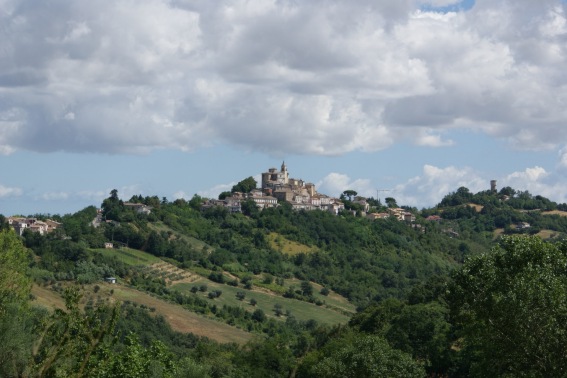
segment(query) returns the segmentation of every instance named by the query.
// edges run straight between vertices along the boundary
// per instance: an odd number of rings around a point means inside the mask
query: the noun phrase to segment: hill
[[[202,376],[282,376],[313,377],[347,355],[368,353],[406,362],[432,376],[448,376],[474,365],[475,344],[459,344],[468,337],[458,332],[468,327],[449,315],[467,294],[451,298],[451,285],[463,262],[484,259],[510,235],[535,235],[555,242],[567,235],[566,205],[507,188],[500,192],[471,193],[464,187],[446,196],[436,207],[425,209],[386,207],[369,198],[374,214],[392,214],[388,217],[365,218],[360,207],[333,214],[322,211],[295,211],[286,203],[259,211],[248,204],[244,213],[234,213],[222,206],[205,206],[197,195],[190,201],[135,196],[124,204],[115,191],[103,202],[102,217],[93,206],[55,219],[63,226],[44,235],[26,230],[19,240],[3,221],[0,237],[8,240],[9,259],[18,249],[23,263],[13,267],[30,266],[19,278],[34,281],[32,306],[16,305],[0,312],[0,330],[16,330],[36,346],[18,354],[24,360],[41,361],[32,369],[53,375],[97,368],[93,362],[125,365],[134,351],[163,371],[174,365],[183,374]],[[25,285],[20,285],[19,301],[26,301]],[[117,277],[117,284],[104,283],[106,277]],[[33,304],[52,309],[48,314]],[[136,207],[152,211],[137,212]],[[141,201],[145,206],[130,205]]]

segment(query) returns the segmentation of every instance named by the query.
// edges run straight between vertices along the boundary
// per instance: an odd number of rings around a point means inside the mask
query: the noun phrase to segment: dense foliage
[[[548,211],[567,209],[543,197],[506,187],[499,192],[472,193],[465,187],[447,195],[436,208],[426,209],[405,208],[417,217],[410,223],[391,218],[372,221],[361,216],[361,207],[354,200],[358,193],[346,190],[343,194],[351,209],[336,216],[322,211],[293,211],[287,203],[260,212],[252,201],[243,205],[243,213],[232,214],[224,207],[202,207],[203,199],[196,195],[189,201],[136,195],[124,202],[114,189],[103,202],[101,214],[92,206],[73,214],[56,217],[65,226],[46,235],[25,231],[21,239],[0,219],[0,376],[179,377],[308,377],[357,376],[373,377],[476,376],[567,376],[565,361],[567,297],[567,246],[560,240],[567,231],[567,218]],[[85,291],[80,285],[94,285],[110,275],[121,279],[131,287],[257,335],[247,345],[222,344],[192,335],[175,333],[164,318],[133,302],[113,304],[90,300],[79,306]],[[312,321],[298,321],[277,303],[270,317],[247,294],[254,284],[290,299],[318,303],[314,284],[321,285],[320,295],[339,293],[359,308],[347,325],[331,327]],[[171,289],[166,282],[143,269],[95,251],[107,242],[147,252],[180,268],[199,272],[211,284],[237,287],[236,298],[251,307],[214,304],[224,291],[200,285],[185,293]],[[29,302],[31,282],[49,286],[64,296],[67,308],[49,312]],[[233,191],[249,191],[257,185],[250,177],[237,184]],[[302,246],[300,253],[284,252],[283,244]],[[141,203],[151,208],[151,212],[138,212],[132,203]],[[546,229],[549,242],[530,235]],[[283,281],[293,279],[300,284],[284,288]],[[387,198],[388,207],[398,206],[394,198]],[[371,200],[371,207],[384,209],[378,201]]]

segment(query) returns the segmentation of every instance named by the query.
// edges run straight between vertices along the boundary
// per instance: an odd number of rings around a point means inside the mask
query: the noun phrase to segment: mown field
[[[168,287],[189,295],[192,287],[206,285],[206,291],[196,293],[212,304],[239,307],[251,312],[261,308],[268,317],[285,322],[288,316],[292,316],[301,321],[315,320],[319,323],[331,325],[347,323],[356,308],[343,297],[331,291],[326,297],[320,293],[322,286],[312,283],[314,298],[323,303],[319,305],[295,299],[285,298],[281,295],[291,286],[298,290],[302,282],[296,279],[285,279],[282,286],[275,283],[264,283],[264,275],[252,276],[252,290],[245,289],[241,283],[236,287],[211,281],[207,278],[211,271],[203,268],[182,269],[145,252],[128,248],[118,249],[94,249],[93,252],[115,257],[127,265],[136,266],[144,272],[165,281]],[[174,330],[181,332],[190,332],[200,336],[205,336],[217,341],[243,343],[250,339],[253,335],[243,330],[187,310],[177,304],[166,301],[126,286],[119,280],[119,284],[98,283],[99,291],[94,295],[93,285],[86,285],[83,306],[86,301],[104,301],[108,302],[127,301],[152,309],[152,313],[162,315],[169,323]],[[37,303],[52,308],[63,308],[64,304],[60,296],[54,291],[44,287],[33,287]],[[207,295],[214,290],[220,290],[222,293],[220,297],[212,299]],[[238,278],[228,272],[224,272],[225,277],[229,280]],[[296,251],[301,250],[299,243],[289,243]],[[275,306],[281,306],[281,316],[276,316]],[[241,301],[237,297],[238,292],[245,293],[245,298]],[[256,301],[255,305],[250,304],[251,298]]]
[[[205,278],[202,278],[192,283],[183,283],[175,284],[171,287],[184,293],[189,293],[192,287],[196,286],[207,285],[207,291],[203,292],[199,291],[196,293],[211,302],[220,306],[224,305],[240,307],[250,312],[258,308],[262,309],[268,316],[277,319],[285,320],[285,313],[293,315],[298,320],[306,321],[312,319],[320,323],[331,324],[346,323],[349,319],[347,313],[351,313],[355,310],[347,301],[335,294],[321,299],[328,302],[328,305],[324,304],[320,306],[307,302],[295,299],[285,298],[281,296],[262,288],[255,288],[248,290],[241,287],[235,287],[224,284],[213,282]],[[208,293],[215,290],[222,290],[222,294],[219,298],[209,299]],[[284,316],[277,317],[274,310],[277,303],[280,305]],[[237,292],[245,293],[245,297],[242,301],[237,298]],[[249,303],[252,298],[256,301],[255,307]]]
[[[145,252],[125,247],[120,248],[106,249],[102,248],[98,249],[93,249],[93,251],[98,252],[106,256],[115,257],[119,260],[128,265],[140,266],[141,265],[148,265],[161,262],[162,260],[155,256]]]
[[[298,290],[302,282],[296,279],[286,279],[282,286],[273,283],[264,285],[262,276],[253,277],[253,290],[244,289],[241,284],[237,287],[226,284],[216,283],[207,278],[211,271],[203,268],[196,268],[183,270],[152,255],[142,251],[125,248],[120,249],[98,249],[94,251],[110,256],[114,256],[129,265],[140,266],[148,273],[165,280],[171,287],[184,293],[190,293],[191,287],[196,286],[207,285],[207,292],[197,292],[210,302],[221,306],[224,305],[241,307],[251,312],[258,308],[262,309],[268,316],[285,321],[285,316],[276,317],[274,311],[276,304],[280,305],[284,314],[289,313],[299,320],[306,321],[312,319],[318,322],[328,324],[346,323],[355,311],[355,307],[343,297],[333,292],[326,296],[320,294],[321,286],[316,284],[312,284],[314,291],[313,295],[315,299],[324,303],[319,306],[308,302],[295,299],[285,298],[281,295],[291,286]],[[213,290],[219,290],[223,293],[219,298],[210,299],[207,294]],[[287,245],[297,250],[309,248],[298,243],[292,242]],[[241,301],[235,297],[238,292],[246,293],[245,299]],[[227,279],[236,278],[227,272],[224,273]],[[253,297],[257,301],[255,306],[250,305],[250,301]]]
[[[151,314],[163,316],[174,330],[183,333],[192,333],[199,336],[203,336],[222,343],[233,343],[244,344],[255,336],[243,330],[187,310],[178,305],[160,299],[143,292],[119,284],[99,283],[97,292],[95,293],[94,285],[85,285],[81,302],[83,306],[90,301],[110,304],[129,301],[150,310]],[[58,293],[49,287],[33,286],[32,293],[36,298],[34,302],[49,309],[64,309],[64,301]]]

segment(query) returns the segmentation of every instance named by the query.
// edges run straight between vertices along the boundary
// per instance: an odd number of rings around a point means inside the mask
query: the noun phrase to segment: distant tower
[[[495,180],[491,180],[490,182],[491,192],[496,193],[497,189],[496,191],[496,185],[497,181]]]
[[[280,178],[280,182],[283,184],[288,184],[289,180],[289,176],[286,165],[285,166],[285,161],[283,161],[281,167]]]

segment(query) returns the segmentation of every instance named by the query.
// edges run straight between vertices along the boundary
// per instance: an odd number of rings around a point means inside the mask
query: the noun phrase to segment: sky
[[[0,0],[0,215],[68,214],[102,202],[114,188],[124,201],[135,195],[190,199],[196,194],[213,199],[242,179],[260,174],[285,162],[292,177],[314,183],[320,193],[336,196],[349,188],[366,197],[394,197],[398,204],[423,208],[435,206],[447,194],[463,186],[474,192],[490,189],[490,180],[497,180],[497,189],[507,186],[567,203],[567,4],[560,0],[308,0],[154,0],[72,1]]]

